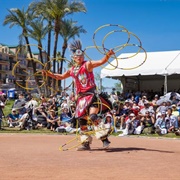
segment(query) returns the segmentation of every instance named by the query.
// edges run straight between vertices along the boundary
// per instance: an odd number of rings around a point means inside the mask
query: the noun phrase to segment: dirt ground
[[[0,134],[0,180],[12,180],[16,179],[21,180],[47,180],[67,180],[71,179],[76,180],[105,180],[110,179],[117,180],[137,180],[135,179],[142,180],[180,180],[180,140],[164,138],[130,137],[118,137],[110,136],[111,145],[108,150],[102,150],[102,142],[93,138],[92,151],[78,151],[74,148],[67,151],[60,151],[59,147],[65,143],[73,139],[76,135],[49,135],[27,134]],[[73,142],[68,145],[72,148]],[[77,144],[77,140],[73,143]]]

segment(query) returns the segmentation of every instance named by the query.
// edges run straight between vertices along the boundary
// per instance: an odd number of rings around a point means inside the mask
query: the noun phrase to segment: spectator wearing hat
[[[115,124],[117,122],[114,122],[114,117],[111,113],[107,112],[105,117],[104,122],[105,126],[110,129],[113,125],[114,129],[114,131],[117,132]]]
[[[158,135],[162,135],[167,134],[168,131],[167,130],[166,113],[164,110],[163,112],[158,114],[157,119],[154,126],[155,127],[155,131]]]
[[[133,134],[133,133],[135,129],[139,124],[139,120],[137,120],[135,114],[134,113],[130,113],[127,120],[125,124],[126,124],[126,126],[124,130],[121,130],[124,132],[118,136],[123,136]]]
[[[14,126],[18,125],[19,116],[16,109],[14,107],[11,112],[8,116],[8,119],[9,127],[16,127]]]
[[[144,107],[144,103],[147,101],[147,97],[145,96],[141,96],[143,97],[139,100],[138,105],[141,109],[142,108]]]
[[[107,113],[105,117],[104,123],[106,124],[107,123],[111,123],[109,124],[113,123],[113,118],[111,114],[109,113]]]
[[[177,108],[177,105],[176,104],[172,104],[171,109],[172,107],[172,115],[176,116],[177,118],[179,116],[179,112]]]
[[[147,111],[151,113],[151,116],[155,116],[154,109],[153,111],[153,106],[150,105],[149,101],[145,100],[147,101],[144,101],[144,107],[140,110],[138,114],[140,118],[140,119],[144,117],[147,117],[146,114]]]

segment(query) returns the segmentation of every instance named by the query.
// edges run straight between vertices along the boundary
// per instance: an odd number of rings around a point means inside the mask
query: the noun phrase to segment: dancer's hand
[[[41,70],[42,76],[46,76],[47,75],[47,71],[45,70]]]
[[[115,54],[113,50],[111,49],[110,49],[107,54],[108,57],[110,57],[110,56]]]

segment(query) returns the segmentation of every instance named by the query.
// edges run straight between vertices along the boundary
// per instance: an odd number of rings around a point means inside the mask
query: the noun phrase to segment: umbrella
[[[171,98],[175,96],[177,100],[180,100],[180,94],[175,92],[170,92],[166,94],[165,95],[160,97],[160,99],[155,103],[158,105],[162,104],[164,102],[173,102],[171,100],[173,99]]]
[[[36,108],[38,106],[38,102],[35,100],[31,100],[27,102],[26,101],[25,107],[28,108]]]
[[[13,106],[14,109],[20,109],[24,107],[26,103],[26,101],[24,100],[19,100],[15,101],[15,102]]]

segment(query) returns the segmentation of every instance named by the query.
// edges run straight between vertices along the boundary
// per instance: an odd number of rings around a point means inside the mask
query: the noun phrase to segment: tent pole
[[[167,74],[165,74],[164,83],[164,95],[167,94]]]

